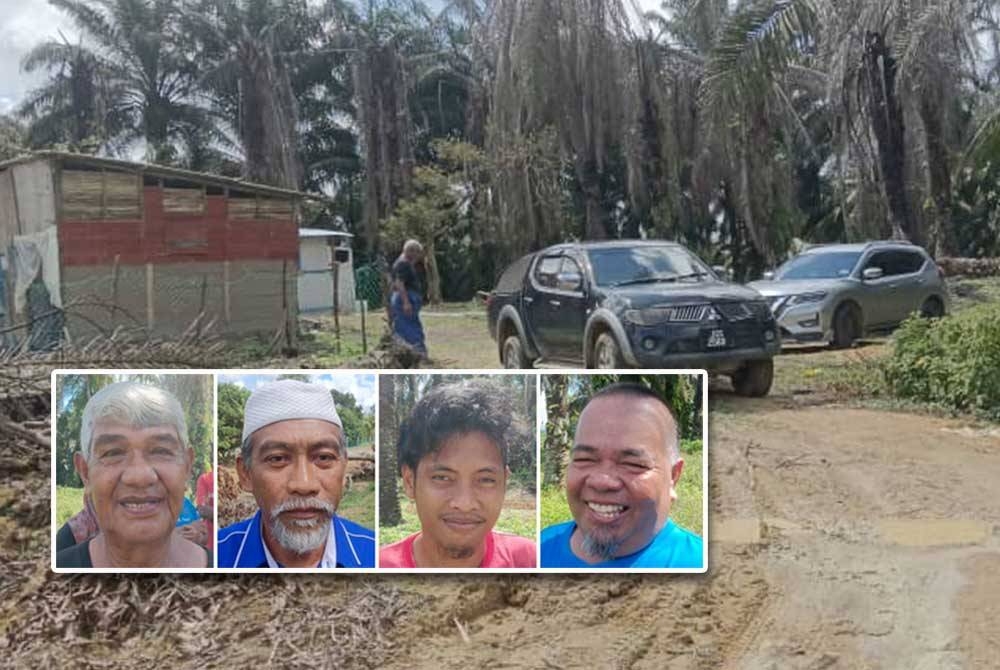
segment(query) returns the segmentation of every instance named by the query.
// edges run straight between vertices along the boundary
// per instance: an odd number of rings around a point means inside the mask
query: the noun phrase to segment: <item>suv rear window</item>
[[[515,261],[504,271],[497,282],[494,290],[499,293],[508,293],[517,291],[522,288],[525,275],[532,260],[535,254],[528,254]]]

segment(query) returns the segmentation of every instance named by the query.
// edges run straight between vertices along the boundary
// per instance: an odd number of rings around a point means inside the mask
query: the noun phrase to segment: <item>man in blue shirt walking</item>
[[[591,398],[579,418],[567,474],[567,497],[574,520],[544,528],[541,535],[541,567],[580,568],[677,568],[704,569],[703,539],[670,521],[669,515],[684,464],[680,454],[677,423],[666,403],[651,390],[639,384],[622,383],[607,387]]]

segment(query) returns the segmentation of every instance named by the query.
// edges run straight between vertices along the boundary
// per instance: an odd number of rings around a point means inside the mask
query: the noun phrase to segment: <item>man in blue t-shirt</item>
[[[703,539],[672,522],[669,515],[684,462],[680,455],[678,427],[669,407],[655,392],[640,384],[620,383],[608,387],[593,396],[580,415],[567,474],[567,497],[574,520],[544,528],[541,537],[541,567],[580,568],[681,568],[704,569]]]

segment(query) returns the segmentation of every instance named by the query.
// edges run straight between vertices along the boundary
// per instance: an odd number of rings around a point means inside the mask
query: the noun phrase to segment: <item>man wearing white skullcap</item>
[[[259,508],[253,517],[220,530],[217,547],[219,568],[242,567],[246,568],[375,567],[375,533],[335,514],[341,498],[347,465],[347,450],[341,422],[330,392],[324,386],[293,380],[281,380],[260,385],[250,396],[245,406],[241,453],[237,458],[237,469],[242,489],[253,493]]]

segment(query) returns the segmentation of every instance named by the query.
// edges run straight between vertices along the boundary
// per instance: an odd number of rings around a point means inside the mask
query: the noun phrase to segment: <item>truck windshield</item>
[[[714,280],[715,276],[710,270],[684,248],[677,246],[650,246],[643,245],[634,247],[618,247],[587,250],[593,272],[596,286],[616,286],[628,284],[663,282],[698,282],[710,279]]]
[[[779,267],[775,274],[775,279],[829,279],[849,276],[860,256],[860,252],[850,251],[831,251],[823,253],[810,253],[797,256]]]

